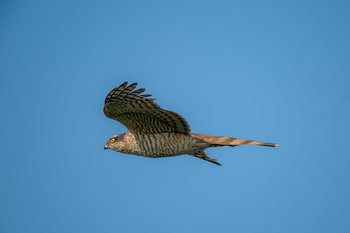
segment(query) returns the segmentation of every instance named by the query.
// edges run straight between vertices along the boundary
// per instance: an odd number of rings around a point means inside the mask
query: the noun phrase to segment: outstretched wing
[[[142,88],[135,90],[137,83],[134,83],[128,86],[128,82],[125,82],[119,86],[113,89],[107,96],[105,100],[104,113],[107,117],[119,121],[124,125],[133,133],[149,134],[170,132],[186,134],[190,134],[190,128],[186,120],[177,113],[163,109],[151,98],[149,94],[141,94],[146,90]]]

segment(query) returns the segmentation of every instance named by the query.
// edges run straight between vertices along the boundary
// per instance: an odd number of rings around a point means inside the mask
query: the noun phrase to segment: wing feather
[[[163,109],[152,99],[150,94],[141,94],[146,90],[142,88],[135,90],[137,83],[128,84],[128,82],[125,82],[111,91],[106,95],[104,110],[104,114],[109,118],[119,121],[128,128],[128,130],[134,133],[150,134],[159,133],[172,132],[186,134],[190,134],[190,127],[184,118],[177,113]]]

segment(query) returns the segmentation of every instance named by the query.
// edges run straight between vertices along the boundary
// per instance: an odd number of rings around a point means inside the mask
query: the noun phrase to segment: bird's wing
[[[186,134],[190,134],[190,127],[184,118],[177,113],[163,109],[151,98],[149,94],[141,94],[146,90],[142,88],[135,90],[137,83],[129,84],[125,82],[111,91],[110,91],[105,100],[104,113],[107,117],[118,121],[128,128],[129,132],[136,133],[149,134],[170,132]]]

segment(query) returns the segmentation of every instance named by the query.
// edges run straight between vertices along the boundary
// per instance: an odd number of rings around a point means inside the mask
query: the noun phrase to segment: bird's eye
[[[115,141],[115,138],[111,138],[110,141],[112,143],[116,142]]]

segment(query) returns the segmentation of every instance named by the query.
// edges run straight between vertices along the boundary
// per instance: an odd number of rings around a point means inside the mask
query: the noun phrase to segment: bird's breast
[[[135,150],[136,154],[143,156],[150,157],[163,157],[174,156],[178,155],[185,154],[196,149],[193,142],[193,138],[189,135],[180,134],[174,133],[159,133],[157,134],[135,135]]]

